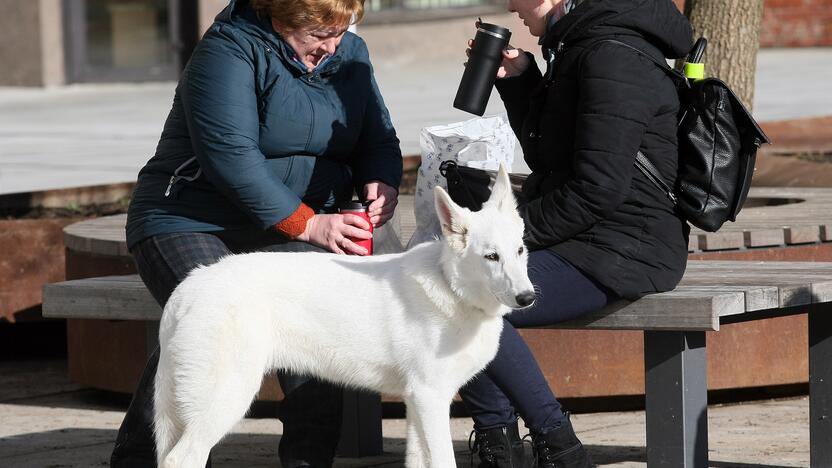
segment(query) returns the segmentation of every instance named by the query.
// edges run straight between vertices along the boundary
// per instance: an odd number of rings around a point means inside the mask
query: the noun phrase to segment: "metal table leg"
[[[349,457],[359,457],[380,455],[382,451],[382,415],[381,396],[375,393],[346,389],[343,396],[344,400],[343,419],[341,435],[338,452],[340,456]]]
[[[832,466],[832,303],[813,305],[809,313],[809,374],[810,408],[810,464],[812,468],[828,467]]]
[[[705,332],[644,331],[647,444],[648,467],[695,468],[707,468],[708,462],[707,383]]]

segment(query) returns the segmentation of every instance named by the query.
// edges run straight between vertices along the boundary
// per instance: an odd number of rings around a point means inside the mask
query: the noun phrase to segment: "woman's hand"
[[[498,70],[497,75],[498,78],[507,78],[520,75],[530,66],[530,61],[524,50],[510,46],[502,51],[503,60]]]
[[[502,51],[503,60],[497,71],[497,78],[508,78],[520,75],[528,68],[530,61],[528,57],[523,50],[510,45]],[[469,58],[474,43],[473,39],[469,39],[466,54]]]
[[[392,187],[379,181],[372,181],[365,184],[363,191],[364,199],[371,202],[367,209],[367,212],[370,218],[370,222],[376,227],[382,226],[385,223],[393,216],[395,208],[397,204],[398,191]]]
[[[370,226],[364,218],[351,214],[316,214],[307,221],[306,230],[296,239],[325,248],[337,254],[346,254],[367,255],[367,250],[353,242],[349,237],[362,240],[372,238],[372,234],[369,230]]]

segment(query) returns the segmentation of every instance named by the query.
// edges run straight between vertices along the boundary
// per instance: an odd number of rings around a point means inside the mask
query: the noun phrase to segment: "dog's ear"
[[[508,173],[502,163],[500,163],[497,176],[490,197],[486,203],[490,205],[495,206],[502,211],[515,211],[517,207],[517,203],[512,190],[510,179]]]
[[[442,187],[436,186],[434,189],[435,207],[441,227],[443,235],[454,249],[460,251],[465,248],[467,241],[468,229],[467,210],[456,204]]]

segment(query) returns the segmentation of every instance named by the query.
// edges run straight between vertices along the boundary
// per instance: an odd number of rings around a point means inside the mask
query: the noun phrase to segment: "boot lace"
[[[472,468],[474,467],[474,454],[478,452],[481,462],[496,463],[495,454],[505,450],[502,444],[490,445],[488,439],[480,436],[480,434],[475,430],[469,434],[468,444],[469,450],[469,463]]]
[[[534,455],[534,464],[539,468],[555,468],[555,461],[581,448],[581,444],[577,444],[565,450],[554,452],[552,448],[548,445],[547,441],[541,437],[536,440],[533,437],[531,442]],[[531,433],[523,437],[524,442],[527,437],[531,437]]]

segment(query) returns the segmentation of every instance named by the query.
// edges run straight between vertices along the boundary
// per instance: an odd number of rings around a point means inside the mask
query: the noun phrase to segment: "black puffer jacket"
[[[670,0],[585,0],[548,30],[540,43],[554,55],[547,80],[534,65],[521,76],[497,81],[497,88],[505,103],[511,124],[521,142],[525,159],[532,171],[523,189],[527,201],[520,208],[526,222],[527,244],[530,249],[549,248],[624,298],[636,298],[648,293],[669,290],[678,284],[686,266],[688,226],[675,214],[671,202],[634,167],[635,154],[639,149],[648,156],[668,183],[674,183],[677,165],[676,119],[679,103],[672,81],[652,62],[622,45],[596,42],[603,39],[614,39],[634,46],[659,58],[684,56],[692,46],[692,27]]]

